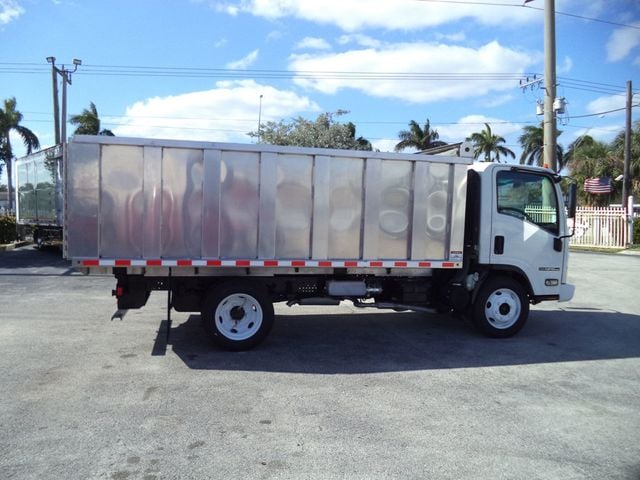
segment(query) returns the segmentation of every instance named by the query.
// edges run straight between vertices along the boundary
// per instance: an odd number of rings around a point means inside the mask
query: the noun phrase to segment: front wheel
[[[490,278],[482,287],[473,305],[473,322],[477,329],[487,336],[498,338],[505,338],[513,336],[522,329],[527,320],[529,312],[529,301],[525,290],[518,281],[506,276]]]
[[[203,304],[202,315],[203,326],[214,342],[225,349],[238,351],[250,349],[258,344],[264,339],[271,329],[274,321],[274,313],[273,306],[265,292],[257,286],[249,285],[238,282],[231,282],[214,287],[207,296]]]

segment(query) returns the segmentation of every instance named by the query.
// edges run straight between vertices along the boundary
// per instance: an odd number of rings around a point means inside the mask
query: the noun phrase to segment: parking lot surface
[[[349,307],[276,307],[276,325],[264,344],[249,352],[224,352],[211,345],[199,325],[199,314],[174,313],[169,344],[165,342],[166,315],[164,294],[155,292],[146,308],[130,312],[121,320],[110,320],[116,305],[110,294],[115,282],[110,276],[79,276],[58,254],[27,247],[0,253],[0,479],[463,479],[640,479],[640,257],[572,252],[569,278],[578,288],[571,303],[548,303],[533,307],[528,325],[517,337],[505,340],[485,339],[461,321],[444,316],[359,310]]]

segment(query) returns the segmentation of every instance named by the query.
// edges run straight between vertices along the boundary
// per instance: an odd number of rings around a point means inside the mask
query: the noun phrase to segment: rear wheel
[[[205,300],[202,311],[203,326],[215,343],[224,348],[231,350],[247,350],[259,344],[266,336],[272,328],[274,317],[273,306],[264,290],[258,286],[236,282],[230,282],[214,287],[210,292]]]
[[[522,329],[527,320],[529,312],[529,299],[523,286],[515,279],[505,276],[491,278],[482,286],[473,306],[473,322],[477,329],[487,336],[498,338],[504,338],[512,336]]]
[[[33,235],[34,242],[37,249],[42,250],[43,250],[44,246],[44,242],[42,238],[42,236],[39,230],[34,230]]]

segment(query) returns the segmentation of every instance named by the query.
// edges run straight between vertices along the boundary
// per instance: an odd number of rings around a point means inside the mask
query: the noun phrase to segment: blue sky
[[[104,124],[118,135],[219,141],[252,142],[246,133],[257,129],[259,112],[263,121],[307,117],[342,109],[351,112],[341,119],[356,123],[359,134],[369,139],[381,150],[393,149],[399,131],[412,119],[422,123],[428,118],[445,142],[459,141],[488,123],[519,154],[517,139],[523,126],[539,123],[535,103],[543,98],[543,89],[519,89],[519,79],[543,71],[543,0],[534,0],[525,7],[518,0],[322,0],[101,0],[0,0],[0,98],[16,97],[25,125],[35,131],[44,146],[53,144],[53,128],[51,71],[45,57],[54,56],[59,67],[79,58],[84,63],[73,76],[68,95],[69,114],[79,113],[94,101]],[[624,111],[599,114],[624,107],[625,81],[634,80],[634,91],[640,91],[640,3],[635,0],[556,0],[558,95],[567,100],[567,113],[559,118],[560,143],[566,145],[585,133],[608,142],[624,127]],[[634,121],[639,118],[637,107],[633,112]]]

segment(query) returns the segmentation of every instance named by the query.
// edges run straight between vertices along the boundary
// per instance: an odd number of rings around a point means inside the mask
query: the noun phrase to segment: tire
[[[217,345],[228,350],[238,351],[251,349],[263,341],[273,326],[274,318],[273,306],[264,289],[259,286],[244,282],[233,281],[214,286],[209,292],[203,304],[201,316],[205,330]]]
[[[476,328],[485,335],[494,338],[508,338],[519,332],[524,326],[527,320],[529,312],[529,301],[527,293],[521,284],[515,279],[505,276],[499,276],[488,279],[481,288],[472,308],[472,320]]]
[[[33,238],[35,245],[36,249],[41,250],[45,249],[44,248],[44,240],[43,242],[42,237],[40,234],[39,230],[35,230],[33,234]]]

